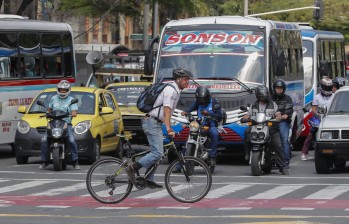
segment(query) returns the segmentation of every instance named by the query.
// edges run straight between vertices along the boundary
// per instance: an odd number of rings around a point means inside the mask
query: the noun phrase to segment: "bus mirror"
[[[19,107],[17,111],[18,113],[25,114],[26,110],[26,106],[19,106]]]
[[[153,74],[154,64],[154,62],[156,58],[156,50],[154,49],[154,45],[157,43],[159,43],[159,36],[155,36],[157,37],[153,38],[148,49],[145,53],[144,68],[144,74],[149,76]]]

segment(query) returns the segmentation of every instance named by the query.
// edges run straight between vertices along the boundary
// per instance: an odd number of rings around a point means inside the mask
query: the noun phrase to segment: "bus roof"
[[[34,30],[39,31],[48,31],[46,30],[55,31],[70,31],[69,25],[65,23],[52,22],[46,21],[33,20],[19,19],[13,18],[15,19],[11,19],[5,18],[7,19],[0,19],[0,30],[9,31],[27,31],[25,30],[32,31]]]
[[[344,39],[344,36],[339,32],[334,31],[316,30],[301,30],[302,37],[314,38],[316,36],[320,37],[318,38],[331,39]]]
[[[213,16],[211,17],[199,17],[189,18],[177,20],[173,20],[166,24],[166,26],[178,26],[195,25],[218,24],[237,24],[241,25],[241,24],[249,26],[261,26],[265,27],[269,24],[270,26],[274,28],[287,29],[299,29],[299,28],[298,24],[294,23],[287,22],[283,22],[268,20],[263,20],[259,18],[252,17],[234,16]]]

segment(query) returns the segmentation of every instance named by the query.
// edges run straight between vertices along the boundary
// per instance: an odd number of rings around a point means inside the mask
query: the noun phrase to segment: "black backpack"
[[[162,83],[160,80],[160,82],[153,84],[144,90],[140,95],[137,101],[137,107],[141,112],[148,113],[152,110],[158,108],[162,106],[163,105],[161,105],[154,107],[155,102],[158,96],[159,96],[166,86],[172,86],[170,87],[175,88],[174,86],[169,83]]]

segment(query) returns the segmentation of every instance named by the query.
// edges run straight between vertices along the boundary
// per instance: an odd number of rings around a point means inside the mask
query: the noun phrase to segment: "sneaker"
[[[163,186],[158,184],[157,183],[153,181],[147,180],[147,187],[149,187],[151,189],[163,188]]]
[[[134,185],[135,183],[135,171],[133,165],[134,164],[129,164],[126,169],[125,169],[129,179]]]
[[[75,160],[73,163],[73,168],[77,170],[80,170],[81,169],[79,165],[78,160]]]
[[[289,175],[289,171],[286,169],[284,169],[281,171],[282,175]]]
[[[301,160],[306,161],[307,160],[307,156],[304,154],[301,155]]]
[[[215,158],[210,158],[210,164],[211,166],[215,166],[216,165],[216,161]]]
[[[44,169],[49,166],[49,162],[43,161],[39,167],[39,169]]]

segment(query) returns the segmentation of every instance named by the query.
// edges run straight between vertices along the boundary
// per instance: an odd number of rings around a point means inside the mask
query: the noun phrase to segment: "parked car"
[[[70,96],[78,99],[78,115],[72,119],[72,124],[74,128],[74,135],[78,149],[79,158],[86,157],[91,164],[99,158],[101,153],[110,153],[119,158],[122,151],[122,144],[120,138],[115,135],[123,133],[124,129],[121,113],[114,95],[105,89],[101,89],[82,87],[72,87]],[[52,96],[57,95],[56,88],[50,88],[39,93],[28,108],[25,106],[19,106],[18,112],[24,114],[18,125],[15,137],[15,144],[16,160],[18,164],[26,164],[29,157],[40,156],[41,139],[46,131],[47,124],[47,120],[45,116],[45,108],[36,103],[37,100],[43,101],[45,106],[47,107]]]
[[[315,166],[317,173],[328,173],[333,166],[336,168],[345,168],[346,163],[349,159],[349,147],[348,149],[349,141],[349,105],[348,101],[349,95],[349,86],[344,86],[337,91],[329,108],[325,109],[324,116],[319,126],[318,131],[316,135],[315,150]]]
[[[122,115],[125,133],[130,134],[135,132],[136,136],[132,138],[132,135],[129,135],[132,143],[143,144],[147,143],[147,140],[142,128],[141,121],[145,114],[138,110],[136,103],[139,96],[145,89],[151,85],[151,82],[122,82],[118,83],[109,84],[106,89],[112,92],[117,99],[118,105],[120,109]]]

